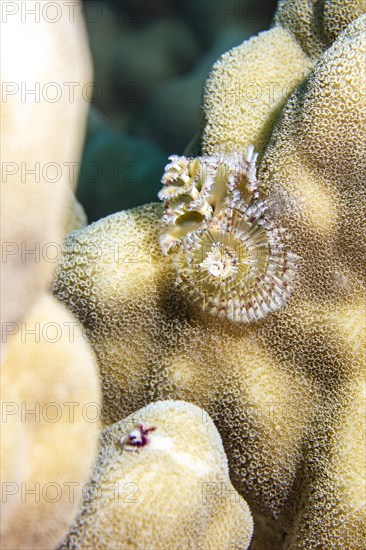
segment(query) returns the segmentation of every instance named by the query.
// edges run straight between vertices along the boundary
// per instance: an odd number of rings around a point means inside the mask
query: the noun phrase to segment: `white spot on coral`
[[[191,455],[193,454],[183,451],[176,450],[175,442],[171,438],[162,436],[156,433],[151,439],[149,447],[152,450],[157,451],[161,451],[178,464],[187,468],[193,471],[198,475],[205,475],[210,471],[210,467],[203,461]]]

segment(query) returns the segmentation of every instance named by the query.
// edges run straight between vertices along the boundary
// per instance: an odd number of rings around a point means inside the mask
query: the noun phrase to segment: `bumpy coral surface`
[[[8,342],[6,356],[1,366],[2,421],[1,460],[2,513],[1,518],[1,548],[6,549],[48,549],[56,546],[63,537],[77,512],[83,488],[89,477],[96,451],[101,403],[96,365],[80,327],[67,309],[52,297],[44,295]]]
[[[233,488],[229,479],[227,461],[220,437],[211,419],[203,410],[184,402],[162,401],[150,405],[105,429],[101,434],[99,455],[90,484],[90,493],[85,499],[81,512],[61,548],[97,549],[134,548],[174,549],[189,548],[205,549],[230,548],[247,549],[253,532],[253,522],[248,506]]]
[[[286,100],[294,89],[308,74],[312,66],[312,61],[301,48],[289,31],[281,26],[277,26],[267,31],[263,32],[229,51],[219,58],[213,68],[205,87],[203,103],[203,115],[202,150],[204,154],[209,155],[221,152],[239,152],[238,148],[244,152],[250,144],[258,151],[262,150],[270,135],[272,127]]]
[[[83,486],[90,474],[97,449],[101,396],[96,360],[75,317],[49,294],[50,282],[65,231],[85,225],[84,215],[72,192],[72,183],[76,183],[75,170],[81,150],[88,102],[82,98],[81,87],[92,79],[91,68],[85,32],[82,25],[81,11],[74,5],[74,21],[59,5],[61,16],[56,22],[39,15],[40,2],[12,2],[11,16],[2,2],[2,22],[1,43],[3,87],[1,101],[1,146],[2,156],[1,209],[2,267],[1,290],[2,351],[1,362],[1,486],[2,493],[1,547],[5,549],[52,549],[62,540],[76,514]],[[69,99],[69,89],[60,85],[77,83],[79,93],[75,92],[74,100]],[[34,12],[25,16],[23,7]],[[54,100],[55,87],[59,97]]]
[[[81,94],[82,87],[91,80],[91,63],[80,12],[76,8],[72,25],[64,10],[59,21],[50,23],[46,18],[22,15],[23,4],[14,2],[13,9],[16,15],[6,16],[6,4],[2,16],[7,22],[3,26],[1,34],[1,59],[3,88],[1,103],[1,152],[2,162],[1,207],[2,268],[1,287],[2,291],[1,310],[2,320],[10,322],[19,322],[36,302],[38,294],[48,288],[49,281],[56,263],[42,260],[51,252],[52,244],[60,243],[64,235],[62,231],[63,212],[69,199],[70,185],[77,182],[73,175],[80,156],[88,104]],[[69,96],[69,88],[61,83],[78,83],[72,102]],[[37,10],[37,2],[27,2],[28,10]],[[54,130],[61,127],[64,133]]]
[[[362,144],[362,110],[365,104],[362,75],[365,53],[364,18],[357,19],[347,27],[321,56],[320,48],[311,59],[291,32],[278,26],[242,47],[240,56],[228,53],[215,68],[206,92],[202,155],[243,152],[251,142],[259,149],[259,184],[272,216],[292,234],[291,248],[301,259],[295,290],[284,306],[259,321],[245,325],[206,315],[177,281],[177,271],[172,261],[161,253],[158,241],[162,206],[149,205],[112,216],[67,237],[68,253],[64,255],[56,284],[56,294],[69,305],[83,323],[96,352],[102,373],[105,399],[104,422],[112,423],[153,399],[186,399],[206,409],[217,425],[228,456],[233,484],[254,509],[260,509],[278,520],[287,533],[286,548],[363,548],[365,536],[365,459],[363,382],[365,374],[365,341],[364,218],[361,210],[365,207]],[[230,73],[254,79],[271,78],[271,71],[288,83],[295,72],[299,84],[281,112],[272,105],[257,102],[250,110],[217,93],[228,81]],[[341,3],[324,3],[343,19]],[[291,16],[303,36],[308,31],[303,17],[298,24]],[[285,52],[297,52],[298,66],[291,57],[285,62]],[[281,52],[276,63],[269,59],[268,51]],[[283,51],[284,39],[294,44]],[[266,50],[267,36],[274,43]],[[231,73],[234,55],[236,70]]]
[[[291,32],[306,53],[312,58],[316,58],[328,48],[342,31],[354,20],[365,13],[365,3],[361,0],[280,0],[275,18],[276,23],[283,26]]]

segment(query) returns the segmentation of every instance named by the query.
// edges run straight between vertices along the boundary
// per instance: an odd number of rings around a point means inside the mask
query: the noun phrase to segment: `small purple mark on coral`
[[[132,430],[123,440],[124,446],[125,449],[130,451],[134,450],[138,450],[139,448],[143,447],[149,443],[148,434],[156,430],[156,427],[152,427],[146,428],[143,424],[139,423],[137,427]]]

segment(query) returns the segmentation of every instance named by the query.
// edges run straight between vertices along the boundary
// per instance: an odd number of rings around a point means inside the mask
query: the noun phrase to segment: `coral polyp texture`
[[[160,401],[147,406],[128,417],[104,429],[100,438],[99,454],[89,486],[95,489],[85,501],[75,523],[60,549],[91,549],[139,548],[170,549],[194,548],[201,549],[234,548],[245,550],[249,545],[253,530],[253,521],[248,506],[231,485],[226,457],[219,434],[208,414],[194,405],[179,401]]]
[[[151,204],[113,215],[69,236],[55,284],[55,292],[81,320],[97,355],[103,380],[105,424],[115,422],[155,399],[183,399],[206,409],[216,424],[227,452],[232,483],[254,512],[261,511],[277,522],[286,534],[284,547],[292,550],[318,548],[362,550],[365,538],[365,435],[364,431],[365,323],[365,182],[363,116],[366,95],[364,90],[365,16],[350,21],[353,2],[318,2],[318,12],[310,9],[314,2],[300,2],[309,16],[296,18],[295,2],[281,2],[274,28],[225,54],[214,67],[203,96],[204,126],[201,137],[201,157],[191,159],[173,158],[167,171],[161,196],[167,205]],[[192,299],[191,289],[200,296],[199,286],[220,277],[224,286],[238,267],[229,249],[235,223],[246,225],[246,213],[260,199],[268,208],[258,220],[267,219],[291,234],[290,253],[302,258],[292,294],[285,304],[256,322],[242,323],[202,311],[202,304]],[[258,197],[252,198],[247,179],[237,200],[242,204],[235,215],[224,192],[216,198],[214,188],[198,183],[205,171],[205,158],[241,155],[251,143],[258,152]],[[286,91],[267,101],[263,95],[251,102],[221,92],[231,85],[245,86],[251,81],[263,87],[266,82],[282,82]],[[325,47],[306,46],[308,36],[317,37],[308,20],[314,21],[323,34],[332,35],[323,8],[334,13],[333,42]],[[205,257],[195,257],[195,248],[207,243],[207,227],[214,227],[220,218],[230,230],[216,234]],[[193,261],[197,268],[187,287],[178,278]],[[268,239],[268,229],[262,224],[259,234]],[[202,271],[203,280],[194,279]]]
[[[288,250],[286,231],[273,225],[265,216],[267,207],[259,197],[256,175],[256,156],[250,147],[245,158],[238,155],[189,159],[172,157],[162,180],[164,186],[159,195],[165,202],[166,213],[163,218],[163,230],[160,240],[163,252],[170,253],[174,256],[173,262],[178,274],[177,283],[200,304],[203,310],[238,322],[249,322],[260,319],[283,306],[290,293],[296,272],[297,257]]]
[[[316,59],[329,47],[343,30],[353,21],[365,13],[365,4],[363,0],[314,0],[279,0],[275,21],[291,32],[306,53],[312,58]]]
[[[313,65],[313,60],[308,57],[290,31],[278,25],[226,52],[214,65],[205,86],[203,101],[203,127],[201,139],[202,153],[206,155],[216,154],[220,152],[235,152],[246,149],[252,144],[257,151],[261,151],[270,137],[273,125],[286,101],[293,91],[309,73]]]

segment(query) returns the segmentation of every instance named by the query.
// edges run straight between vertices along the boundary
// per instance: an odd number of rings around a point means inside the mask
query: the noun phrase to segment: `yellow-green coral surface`
[[[1,428],[1,484],[2,490],[1,549],[48,549],[56,546],[67,531],[77,512],[83,488],[89,477],[96,452],[99,429],[100,404],[100,392],[95,361],[79,326],[68,310],[51,296],[43,296],[32,309],[19,330],[9,341],[6,356],[1,366],[2,419]]]
[[[27,2],[27,9],[36,11],[33,15],[23,15],[24,4],[19,1],[7,6],[4,2],[2,16],[4,20],[1,35],[1,68],[3,85],[1,103],[1,229],[2,247],[1,310],[2,320],[8,322],[20,322],[37,299],[38,294],[47,289],[56,264],[53,259],[57,245],[63,240],[62,223],[65,209],[71,193],[70,188],[75,187],[78,162],[82,148],[88,103],[80,92],[92,79],[91,61],[80,9],[74,9],[74,22],[70,22],[66,6],[61,6],[59,19],[52,22],[45,17],[36,18],[40,4],[32,0]]]
[[[1,549],[50,549],[59,544],[72,523],[77,512],[83,487],[89,477],[97,449],[101,396],[97,365],[93,354],[75,317],[49,293],[50,282],[65,231],[83,225],[82,209],[78,208],[72,190],[73,177],[68,174],[75,172],[82,146],[87,106],[87,102],[76,92],[73,100],[69,99],[67,87],[57,101],[52,101],[55,87],[76,82],[80,88],[92,79],[90,58],[80,10],[74,4],[73,20],[61,9],[61,18],[51,22],[45,17],[38,18],[40,3],[28,0],[26,8],[34,12],[27,17],[22,13],[26,3],[19,2],[3,3],[1,35],[1,63],[3,84],[1,102],[1,228],[2,250],[1,305],[2,352],[1,359]]]
[[[366,6],[364,0],[279,0],[277,11],[275,17],[275,22],[279,25],[284,27],[290,31],[307,54],[312,58],[316,58],[327,49],[342,31],[354,20],[365,13]]]
[[[205,411],[185,402],[161,401],[149,405],[128,417],[106,428],[101,434],[99,455],[90,484],[90,496],[86,498],[75,524],[60,548],[101,549],[129,548],[180,549],[186,548],[209,549],[248,548],[253,529],[252,517],[246,503],[233,488],[229,479],[227,461],[220,437],[212,421]],[[147,434],[147,443],[140,447],[129,445],[129,435],[139,431],[139,426],[146,430],[154,430]]]
[[[116,214],[68,237],[68,253],[63,257],[56,284],[56,294],[71,307],[85,326],[98,358],[102,374],[105,400],[104,421],[111,424],[154,399],[185,399],[206,409],[218,427],[228,458],[233,484],[253,509],[260,509],[275,518],[287,533],[285,548],[363,549],[365,537],[365,436],[364,432],[365,322],[364,170],[362,112],[365,106],[362,74],[365,54],[364,16],[348,24],[328,49],[307,50],[296,32],[289,62],[301,60],[295,72],[300,82],[281,110],[281,97],[276,112],[259,101],[250,108],[234,106],[223,108],[221,91],[231,74],[243,75],[244,82],[260,79],[252,59],[257,57],[270,82],[272,73],[290,79],[290,66],[274,66],[270,57],[264,65],[267,40],[273,40],[279,52],[282,47],[281,39],[292,40],[279,26],[242,46],[242,55],[226,54],[213,71],[204,102],[206,127],[202,139],[202,154],[235,150],[244,152],[252,137],[260,152],[258,174],[262,194],[274,219],[292,233],[291,249],[302,258],[294,292],[284,307],[259,322],[244,325],[204,315],[177,284],[171,260],[160,252],[158,237],[162,207],[155,204]],[[297,22],[293,2],[281,3],[277,18],[287,17],[305,39],[309,28],[302,16]],[[340,32],[345,25],[342,13],[350,14],[352,2],[325,4],[339,18]]]

